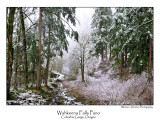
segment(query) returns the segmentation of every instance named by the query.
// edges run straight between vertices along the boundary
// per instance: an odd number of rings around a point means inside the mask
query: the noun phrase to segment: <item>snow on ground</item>
[[[128,80],[123,82],[117,78],[118,79],[114,78],[114,79],[109,76],[113,74],[113,72],[111,68],[106,74],[102,74],[100,70],[96,72],[95,72],[93,77],[89,76],[86,76],[86,83],[81,83],[81,76],[78,76],[77,80],[75,81],[66,81],[64,82],[64,86],[66,86],[72,89],[70,90],[76,92],[72,94],[78,94],[89,100],[98,100],[99,102],[98,104],[110,105],[127,104],[133,104],[131,105],[138,104],[138,105],[145,104],[152,104],[153,102],[153,85],[152,83],[149,87],[148,86],[149,90],[147,88],[147,93],[142,95],[142,97],[138,97],[138,96],[143,90],[143,89],[147,82],[147,73],[144,72],[140,75],[136,75],[134,74],[130,75]]]
[[[14,93],[16,100],[7,100],[7,104],[10,105],[44,105],[46,103],[46,99],[45,99],[40,95],[34,93],[30,90],[31,91],[27,91],[20,93],[16,93],[16,91],[11,91],[14,92]]]

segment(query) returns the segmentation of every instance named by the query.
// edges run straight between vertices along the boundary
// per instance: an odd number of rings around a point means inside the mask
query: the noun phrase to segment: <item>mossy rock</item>
[[[58,88],[58,84],[56,83],[52,83],[52,85],[54,88]]]
[[[36,90],[38,88],[36,87],[28,87],[28,90]]]
[[[16,91],[19,93],[23,93],[27,91],[25,89],[21,89]]]
[[[57,78],[56,82],[62,82],[62,80],[58,79]]]
[[[46,92],[47,91],[49,90],[48,86],[44,86],[43,85],[42,90]]]
[[[43,92],[42,91],[40,95],[44,98],[47,99],[49,95],[47,93]]]
[[[59,74],[57,74],[53,72],[51,72],[50,76],[51,78],[55,78],[59,77]]]
[[[52,82],[52,79],[50,79],[49,82]]]
[[[38,93],[39,91],[37,89],[33,89],[33,93]]]
[[[58,101],[55,102],[59,105],[64,105],[65,103],[63,102],[67,99],[60,97]]]
[[[8,100],[16,100],[14,93],[15,92],[10,92],[10,96]]]

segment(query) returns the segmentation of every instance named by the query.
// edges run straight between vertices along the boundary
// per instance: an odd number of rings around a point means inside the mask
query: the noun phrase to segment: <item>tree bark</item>
[[[124,53],[122,51],[121,56],[121,67],[124,68]]]
[[[81,57],[81,72],[82,82],[85,82],[84,77],[84,48],[82,48]]]
[[[27,57],[26,46],[26,42],[25,29],[24,20],[22,8],[21,6],[20,11],[20,17],[22,29],[22,36],[23,44],[24,58],[24,76],[25,78],[24,79],[25,87],[28,88],[28,70]]]
[[[19,87],[21,87],[21,70],[19,70]]]
[[[18,86],[21,87],[21,71],[19,67],[19,82]],[[20,66],[20,56],[18,56],[18,66]]]
[[[82,74],[83,72],[82,77],[82,82],[85,82],[84,77],[84,64],[85,66],[84,61],[85,51],[84,53],[85,49],[86,48],[83,48],[83,52],[82,63],[82,72],[83,70]]]
[[[8,48],[7,57],[7,99],[11,98],[10,97],[10,87],[11,81],[12,71],[13,57],[13,49],[12,40],[13,28],[14,16],[16,8],[11,7],[10,9],[8,21],[7,30],[7,37],[8,41],[7,50]]]
[[[106,62],[108,58],[107,51],[107,44],[106,46]]]
[[[41,67],[41,35],[42,21],[42,10],[40,7],[39,18],[39,44],[38,42],[39,49],[39,53],[38,66],[37,80],[37,89],[40,89],[40,81]]]
[[[33,84],[35,83],[35,69],[34,71],[35,65],[35,60],[33,58],[33,60],[32,73],[32,86],[33,88]]]
[[[48,80],[48,76],[49,68],[50,54],[50,27],[48,25],[49,30],[48,41],[48,48],[47,61],[45,75],[45,84],[47,87]]]
[[[150,83],[152,76],[152,70],[151,72],[152,64],[151,66],[152,62],[151,63],[152,59],[152,45],[150,35],[149,36],[149,57],[148,70],[148,79]]]
[[[83,58],[82,56],[81,62],[82,62],[81,66],[81,70],[82,82],[85,82],[84,77],[84,67],[83,62]]]
[[[116,58],[117,61],[119,57],[119,53],[115,52],[117,53]],[[117,49],[119,46],[118,41],[116,42],[117,44]]]
[[[35,76],[34,78],[35,74],[33,71],[32,76],[32,87],[33,87],[35,80]]]
[[[101,53],[102,63],[104,60],[104,50],[103,43],[101,43]]]
[[[127,67],[127,48],[126,46],[125,53],[125,67]]]
[[[19,51],[19,46],[20,36],[17,31],[18,39],[17,52],[15,63],[15,76],[14,89],[17,90],[17,84],[18,86],[17,81],[17,73],[18,71],[17,70],[19,65],[18,65]]]
[[[121,75],[120,73],[121,77],[123,75],[122,72],[123,74],[124,62],[124,53],[122,51],[121,56]]]
[[[111,43],[110,46],[110,55],[109,60],[111,60]]]

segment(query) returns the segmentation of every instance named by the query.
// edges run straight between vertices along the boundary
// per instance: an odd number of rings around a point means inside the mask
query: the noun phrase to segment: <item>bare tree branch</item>
[[[35,23],[31,25],[26,31],[27,33],[32,27],[33,26],[37,24],[38,23]]]

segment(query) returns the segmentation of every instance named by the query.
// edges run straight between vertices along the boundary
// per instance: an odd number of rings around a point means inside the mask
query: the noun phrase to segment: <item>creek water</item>
[[[59,84],[58,93],[56,96],[56,97],[53,98],[52,102],[55,103],[57,102],[55,101],[60,101],[62,98],[64,100],[63,104],[66,105],[84,105],[80,102],[77,102],[75,97],[72,96],[67,93],[68,92],[68,88],[63,88],[63,84],[61,83],[57,83]]]
[[[58,88],[55,88],[51,86],[49,87],[51,88],[50,93],[54,93],[52,97],[48,96],[44,98],[42,95],[34,93],[32,90],[27,91],[19,93],[16,91],[12,91],[12,92],[14,95],[16,99],[14,100],[7,100],[7,104],[10,105],[82,105],[82,103],[81,102],[77,102],[75,97],[72,96],[67,93],[68,89],[67,88],[63,88],[63,83],[59,82],[58,84]],[[49,101],[48,102],[48,98],[53,98]]]

